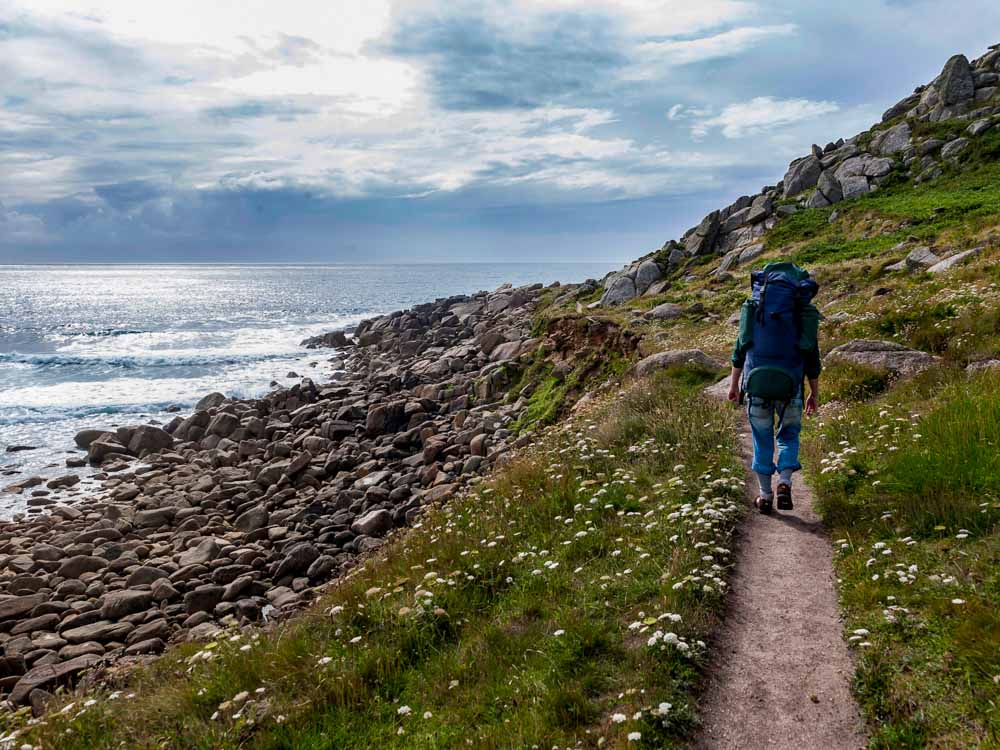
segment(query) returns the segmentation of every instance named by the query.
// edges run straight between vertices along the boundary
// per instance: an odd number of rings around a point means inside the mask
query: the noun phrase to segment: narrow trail
[[[793,492],[795,509],[763,516],[753,509],[744,523],[736,550],[737,564],[732,581],[727,618],[715,647],[716,655],[702,702],[704,725],[694,744],[699,750],[749,748],[852,750],[866,747],[864,726],[848,684],[854,669],[842,632],[834,586],[831,544],[813,505],[815,500],[799,474]],[[743,451],[747,461],[747,495],[750,502],[756,494],[756,481],[749,468],[750,436],[743,435]]]

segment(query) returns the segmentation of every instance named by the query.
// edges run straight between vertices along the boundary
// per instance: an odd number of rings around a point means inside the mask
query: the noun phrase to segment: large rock
[[[936,364],[939,359],[927,353],[911,349],[891,341],[857,339],[835,348],[826,355],[824,363],[843,361],[888,370],[903,376],[910,376]]]
[[[927,246],[919,246],[910,251],[908,255],[902,260],[886,267],[886,271],[917,271],[926,269],[939,262],[940,258],[936,255]]]
[[[101,609],[101,618],[108,620],[118,620],[128,615],[143,611],[151,607],[153,603],[153,596],[150,591],[136,590],[124,590],[110,593],[105,596]]]
[[[789,197],[794,196],[816,185],[822,171],[820,160],[813,154],[792,163],[785,175],[783,180],[785,196]]]
[[[207,432],[222,437],[227,437],[233,433],[240,425],[240,420],[236,415],[225,412],[220,412],[212,419],[207,428]]]
[[[280,563],[273,577],[278,580],[290,574],[294,574],[307,570],[312,563],[320,556],[319,550],[312,544],[308,542],[300,542],[293,545],[288,549]]]
[[[116,641],[123,641],[130,632],[135,628],[130,622],[114,622],[102,620],[97,622],[87,624],[61,631],[61,636],[70,643],[78,644],[93,641],[99,642]]]
[[[382,509],[377,509],[369,512],[357,519],[352,525],[351,530],[356,534],[375,537],[381,537],[393,528],[393,520],[392,515],[389,511]]]
[[[961,103],[973,98],[975,94],[975,84],[971,67],[968,60],[964,55],[958,54],[950,58],[946,63],[941,73],[934,83],[942,103],[947,106]]]
[[[721,224],[720,211],[713,211],[704,217],[700,224],[685,238],[685,253],[690,256],[705,255],[712,251],[720,230]]]
[[[242,532],[249,533],[265,527],[269,519],[269,515],[266,509],[259,507],[247,510],[235,519],[234,526]]]
[[[869,193],[870,189],[869,183],[867,177],[860,176],[848,176],[841,179],[841,187],[844,200]]]
[[[92,463],[99,464],[105,460],[110,454],[126,454],[128,449],[109,434],[105,434],[90,443],[88,449],[88,460]]]
[[[96,556],[80,555],[76,555],[65,560],[57,570],[57,575],[63,578],[75,579],[88,572],[98,572],[106,568],[108,564],[108,560]]]
[[[636,285],[633,279],[628,275],[623,273],[615,276],[610,282],[600,300],[600,305],[607,306],[619,305],[636,297],[637,293]]]
[[[227,400],[224,394],[217,392],[212,392],[200,399],[195,406],[195,411],[201,411],[217,407]]]
[[[178,508],[174,506],[164,506],[166,507],[144,510],[136,513],[134,519],[135,525],[142,528],[155,528],[170,523],[177,514]]]
[[[823,196],[829,204],[839,203],[843,198],[843,192],[839,180],[828,170],[824,170],[820,176],[817,185],[817,189]]]
[[[18,596],[0,599],[0,621],[8,620],[24,616],[40,604],[46,601],[48,597],[43,594],[30,594],[32,595]]]
[[[206,612],[211,613],[214,609],[222,600],[225,590],[223,586],[208,584],[197,586],[198,587],[184,595],[184,603],[185,611],[189,614],[194,614],[198,612]]]
[[[81,672],[92,667],[100,661],[100,657],[93,654],[86,654],[67,661],[35,667],[20,678],[13,688],[9,700],[16,705],[25,703],[33,690],[56,686],[65,683]]]
[[[150,425],[142,425],[135,429],[129,442],[128,449],[130,453],[139,456],[144,452],[157,452],[173,446],[173,439],[171,435],[161,428]]]
[[[905,120],[881,133],[873,139],[870,147],[872,152],[881,156],[888,156],[896,153],[910,146],[911,130],[909,125]]]
[[[641,263],[636,271],[634,283],[637,294],[642,295],[654,283],[661,279],[662,272],[658,264],[654,261],[650,259]]]
[[[92,443],[106,433],[108,431],[96,429],[84,429],[75,434],[74,441],[78,448],[85,450],[87,450]]]
[[[657,306],[645,313],[645,317],[657,320],[669,320],[678,318],[683,315],[683,309],[681,305],[667,302]]]
[[[953,161],[966,150],[970,143],[969,139],[964,137],[959,137],[945,144],[941,150],[941,157],[946,160]]]
[[[711,357],[699,349],[686,349],[684,350],[670,350],[661,352],[648,356],[635,365],[634,371],[637,376],[643,377],[668,367],[684,364],[695,364],[709,369],[718,370],[726,366],[721,362]]]
[[[937,262],[925,269],[930,273],[940,273],[950,269],[956,265],[963,262],[968,259],[977,255],[981,252],[982,248],[973,248],[955,254]]]
[[[214,560],[219,556],[221,549],[217,542],[212,538],[205,538],[198,545],[183,552],[180,556],[179,563],[182,568],[193,565],[204,565]]]

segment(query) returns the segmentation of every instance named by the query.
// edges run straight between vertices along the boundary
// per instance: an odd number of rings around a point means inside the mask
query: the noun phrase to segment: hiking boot
[[[758,509],[761,514],[768,515],[772,512],[772,507],[773,497],[759,496],[754,501],[754,506]]]
[[[779,510],[793,510],[793,505],[791,491],[791,486],[780,482],[777,486],[777,506]]]

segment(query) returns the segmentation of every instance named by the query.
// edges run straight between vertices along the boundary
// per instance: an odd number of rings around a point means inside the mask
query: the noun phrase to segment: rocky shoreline
[[[226,626],[270,622],[305,606],[325,584],[348,571],[361,555],[381,546],[392,530],[412,523],[424,506],[443,501],[529,439],[511,429],[528,404],[526,394],[502,401],[520,369],[542,349],[558,361],[560,344],[532,336],[533,311],[544,290],[541,284],[444,299],[362,322],[349,338],[339,331],[302,342],[308,347],[333,347],[345,370],[332,382],[321,386],[309,379],[254,400],[231,400],[218,393],[204,397],[189,416],[177,416],[167,424],[84,430],[76,443],[99,469],[100,490],[49,506],[47,513],[0,523],[0,693],[13,705],[29,703],[40,713],[54,689],[93,667],[148,658],[175,641],[210,639]],[[56,485],[74,486],[73,474]],[[32,477],[21,490],[40,484]]]

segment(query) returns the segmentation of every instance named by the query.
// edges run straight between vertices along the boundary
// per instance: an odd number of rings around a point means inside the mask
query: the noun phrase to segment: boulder
[[[169,433],[158,427],[150,425],[143,425],[135,428],[128,445],[128,451],[134,455],[139,456],[145,452],[157,452],[173,446],[173,438]]]
[[[212,392],[199,400],[195,406],[195,411],[202,411],[218,407],[227,399],[224,394],[217,392]]]
[[[151,591],[154,601],[160,602],[163,601],[170,601],[177,597],[179,593],[169,581],[168,579],[162,578],[152,582],[151,587]]]
[[[373,537],[381,537],[393,528],[393,520],[392,515],[388,510],[381,509],[371,511],[360,517],[352,524],[351,529],[355,534],[363,535]]]
[[[966,150],[970,143],[970,139],[963,137],[959,137],[945,144],[941,150],[941,157],[946,160],[953,161]]]
[[[75,434],[74,441],[78,448],[85,450],[89,448],[90,444],[106,433],[106,430],[92,429],[84,429]]]
[[[79,644],[91,641],[103,642],[112,641],[123,641],[128,634],[135,628],[130,622],[114,622],[102,620],[95,622],[67,629],[61,632],[61,636],[70,643]]]
[[[193,565],[204,565],[214,560],[219,556],[221,549],[215,539],[211,538],[205,538],[198,545],[183,552],[180,556],[179,563],[182,568]]]
[[[872,152],[881,156],[889,156],[903,150],[910,145],[911,131],[909,124],[905,121],[903,121],[881,133],[874,138],[870,147]]]
[[[125,453],[128,449],[120,443],[109,434],[105,434],[90,443],[88,449],[88,460],[92,463],[99,464],[105,460],[109,455],[114,454]]]
[[[46,483],[46,487],[50,489],[59,489],[73,486],[80,482],[80,477],[75,474],[68,474],[51,480]]]
[[[995,369],[1000,370],[1000,359],[993,358],[974,362],[967,365],[965,369],[967,372],[972,373]]]
[[[844,200],[866,194],[870,189],[867,177],[860,176],[849,176],[841,179],[841,187]]]
[[[975,84],[972,69],[967,58],[963,55],[959,54],[951,57],[946,63],[941,73],[934,83],[941,101],[945,106],[949,106],[965,102],[974,97],[975,93]]]
[[[683,315],[683,306],[670,302],[661,304],[646,312],[645,317],[657,320],[670,320],[678,318]]]
[[[662,278],[662,272],[658,264],[650,258],[641,263],[636,271],[635,279],[634,281],[637,293],[641,296],[654,283],[658,281]]]
[[[812,154],[796,161],[792,162],[783,179],[785,197],[792,197],[816,185],[822,170],[821,161]]]
[[[98,572],[104,570],[108,565],[108,560],[100,557],[84,555],[76,555],[65,560],[60,566],[57,571],[57,575],[63,578],[75,579],[88,572]]]
[[[163,652],[166,648],[164,641],[158,638],[153,638],[137,642],[127,647],[123,653],[127,656],[133,656],[145,654],[155,654]]]
[[[257,508],[252,508],[239,515],[234,522],[234,526],[245,533],[249,533],[268,526],[269,514],[266,509],[259,507]]]
[[[939,359],[923,351],[910,349],[897,343],[889,341],[856,339],[837,347],[829,352],[824,359],[825,363],[844,361],[888,370],[903,376],[910,376],[936,364]]]
[[[151,566],[145,565],[137,568],[130,573],[126,580],[126,587],[133,588],[137,586],[151,585],[154,581],[168,577],[167,572],[159,568]]]
[[[637,291],[634,280],[625,274],[617,274],[610,282],[600,300],[601,306],[610,306],[619,305],[636,297]]]
[[[981,252],[982,248],[973,248],[955,254],[937,262],[929,266],[926,270],[930,273],[940,273],[950,269],[956,265],[961,263],[968,259],[977,255]]]
[[[818,192],[822,193],[823,197],[831,204],[840,202],[843,198],[843,192],[840,183],[829,170],[824,170],[820,176],[817,185]]]
[[[62,684],[70,680],[81,672],[92,667],[101,660],[98,656],[91,654],[85,654],[68,661],[36,667],[30,670],[17,681],[8,699],[16,705],[25,703],[32,691]]]
[[[240,420],[236,415],[225,412],[219,412],[209,423],[207,429],[207,433],[223,437],[227,437],[240,427]]]
[[[651,355],[643,359],[634,366],[634,373],[640,377],[647,376],[655,372],[672,366],[684,364],[694,364],[710,369],[719,370],[726,366],[721,362],[711,357],[699,349],[686,349],[684,350],[668,350]]]
[[[912,250],[903,261],[909,270],[913,271],[920,270],[931,267],[941,260],[929,247],[921,246]]]
[[[975,137],[980,135],[990,129],[993,125],[993,121],[990,119],[980,119],[969,125],[966,131],[970,136]]]
[[[288,548],[273,577],[278,580],[288,575],[297,573],[307,570],[312,563],[320,556],[319,550],[312,544],[308,542],[299,542]]]
[[[43,594],[31,594],[29,595],[8,597],[0,600],[0,621],[8,620],[21,617],[27,614],[40,604],[46,601],[48,597]]]
[[[149,591],[128,589],[121,591],[117,591],[107,594],[103,601],[100,612],[103,619],[108,620],[118,620],[128,615],[144,611],[153,605],[153,594]]]
[[[189,614],[194,614],[198,612],[204,612],[211,613],[214,609],[222,600],[225,590],[223,586],[211,584],[203,584],[188,592],[184,597],[184,603],[185,611]]]
[[[688,256],[706,255],[712,251],[720,230],[721,224],[720,211],[713,211],[704,217],[700,224],[685,238],[685,251]]]
[[[164,507],[140,511],[135,514],[133,521],[136,526],[142,528],[156,528],[172,522],[177,513],[178,508],[174,506],[166,506]]]

